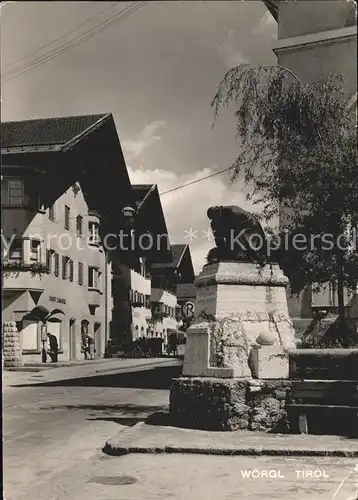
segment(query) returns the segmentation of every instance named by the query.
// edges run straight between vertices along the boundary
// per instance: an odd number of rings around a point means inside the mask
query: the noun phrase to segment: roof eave
[[[83,131],[81,132],[76,136],[71,139],[66,143],[62,146],[62,150],[65,152],[69,151],[71,149],[83,139],[89,135],[94,131],[101,127],[103,123],[109,119],[112,115],[111,113],[107,113],[93,124]]]
[[[178,268],[179,268],[182,261],[184,257],[184,256],[188,249],[188,245],[186,244],[185,244],[182,252],[175,267]]]
[[[51,145],[33,146],[25,146],[3,147],[1,149],[1,155],[12,154],[25,154],[31,153],[54,152],[59,152],[63,150],[63,145],[58,145],[60,144],[55,145]]]

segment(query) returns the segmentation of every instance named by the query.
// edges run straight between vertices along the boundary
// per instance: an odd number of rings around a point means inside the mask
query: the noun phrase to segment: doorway
[[[70,319],[69,324],[69,357],[70,361],[74,361],[77,360],[77,349],[76,328],[76,323],[75,319]]]
[[[103,355],[102,348],[101,329],[101,323],[97,322],[94,324],[94,328],[95,348],[95,358],[101,358]]]

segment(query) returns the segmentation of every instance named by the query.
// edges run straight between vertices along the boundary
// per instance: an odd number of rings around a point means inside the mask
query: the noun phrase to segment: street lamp
[[[129,206],[127,206],[122,209],[122,213],[124,217],[128,224],[128,225],[132,226],[134,222],[135,218],[136,211],[133,207]]]

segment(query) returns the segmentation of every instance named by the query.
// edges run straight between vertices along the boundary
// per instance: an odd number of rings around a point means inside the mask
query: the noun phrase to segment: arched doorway
[[[74,318],[69,319],[69,357],[70,361],[73,361],[77,359],[77,348],[76,327],[76,322]]]
[[[94,325],[94,329],[95,349],[95,358],[99,358],[103,356],[102,336],[101,331],[101,323],[97,322]]]
[[[86,359],[87,359],[86,354],[86,350],[85,352],[84,348],[86,345],[86,339],[89,329],[89,321],[87,320],[82,320],[81,323],[81,351]]]

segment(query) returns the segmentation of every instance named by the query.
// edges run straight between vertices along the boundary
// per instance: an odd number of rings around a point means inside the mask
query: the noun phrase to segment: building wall
[[[301,81],[305,84],[327,77],[329,73],[340,74],[344,75],[346,79],[345,86],[348,95],[353,95],[357,90],[357,45],[356,38],[351,38],[347,40],[341,40],[333,39],[326,45],[313,45],[307,48],[301,47],[297,50],[293,48],[281,48],[276,50],[279,65],[283,66],[293,71]]]
[[[279,8],[279,17],[278,34],[279,38],[285,38],[337,29],[348,25],[352,25],[352,19],[354,19],[353,2],[347,2],[338,0],[332,1],[311,0],[302,2],[278,2]]]
[[[140,337],[147,335],[148,321],[151,317],[151,308],[149,302],[140,307],[132,307],[132,335],[133,341]],[[144,276],[134,270],[130,270],[130,275],[131,287],[132,291],[143,296],[151,296],[151,281],[150,277]]]
[[[167,341],[167,329],[176,329],[177,325],[175,310],[177,304],[177,300],[176,295],[168,291],[156,288],[151,288],[151,303],[161,303],[163,308],[170,308],[171,312],[168,317],[163,317],[162,320],[155,320],[153,323],[153,331],[154,335],[163,336],[165,344]]]
[[[274,49],[278,64],[289,69],[305,84],[328,77],[329,73],[342,74],[345,78],[345,87],[348,97],[357,92],[357,43],[356,20],[353,2],[327,1],[316,0],[318,1],[284,2],[278,2],[279,7],[278,24],[278,40]],[[287,294],[289,311],[292,318],[298,321],[312,318],[311,300],[313,295],[309,292],[302,292],[298,298]],[[358,313],[357,296],[351,302],[352,306],[348,312],[351,317]],[[280,217],[281,225],[288,214],[284,213]],[[324,297],[319,299],[325,301]],[[327,295],[327,305],[329,300]]]
[[[81,322],[87,321],[89,333],[95,334],[97,357],[102,356],[104,352],[105,334],[105,302],[104,294],[105,256],[100,247],[89,244],[88,221],[99,220],[88,215],[88,208],[81,190],[77,193],[71,188],[55,201],[53,222],[49,217],[49,209],[32,215],[21,209],[3,207],[3,232],[8,237],[14,233],[25,238],[23,242],[24,260],[28,260],[31,239],[41,240],[41,261],[44,265],[48,259],[47,250],[58,253],[59,259],[59,274],[55,275],[53,255],[51,261],[52,270],[49,274],[33,275],[28,271],[13,271],[4,273],[3,282],[4,297],[3,304],[3,316],[5,321],[21,321],[24,315],[37,305],[42,305],[51,310],[58,307],[65,313],[59,316],[61,323],[48,323],[48,330],[58,336],[60,349],[59,360],[79,359],[84,356],[81,352]],[[39,361],[41,357],[40,326],[24,322],[21,334],[21,343],[26,362]],[[63,276],[63,257],[68,257],[73,263],[73,282]],[[89,288],[88,266],[94,266],[99,272],[99,283]],[[83,236],[76,236],[76,218],[79,214],[82,218]],[[69,229],[65,229],[65,206],[70,207]],[[79,283],[79,262],[83,263],[83,277],[82,284]],[[90,304],[97,304],[98,306],[90,310]]]

